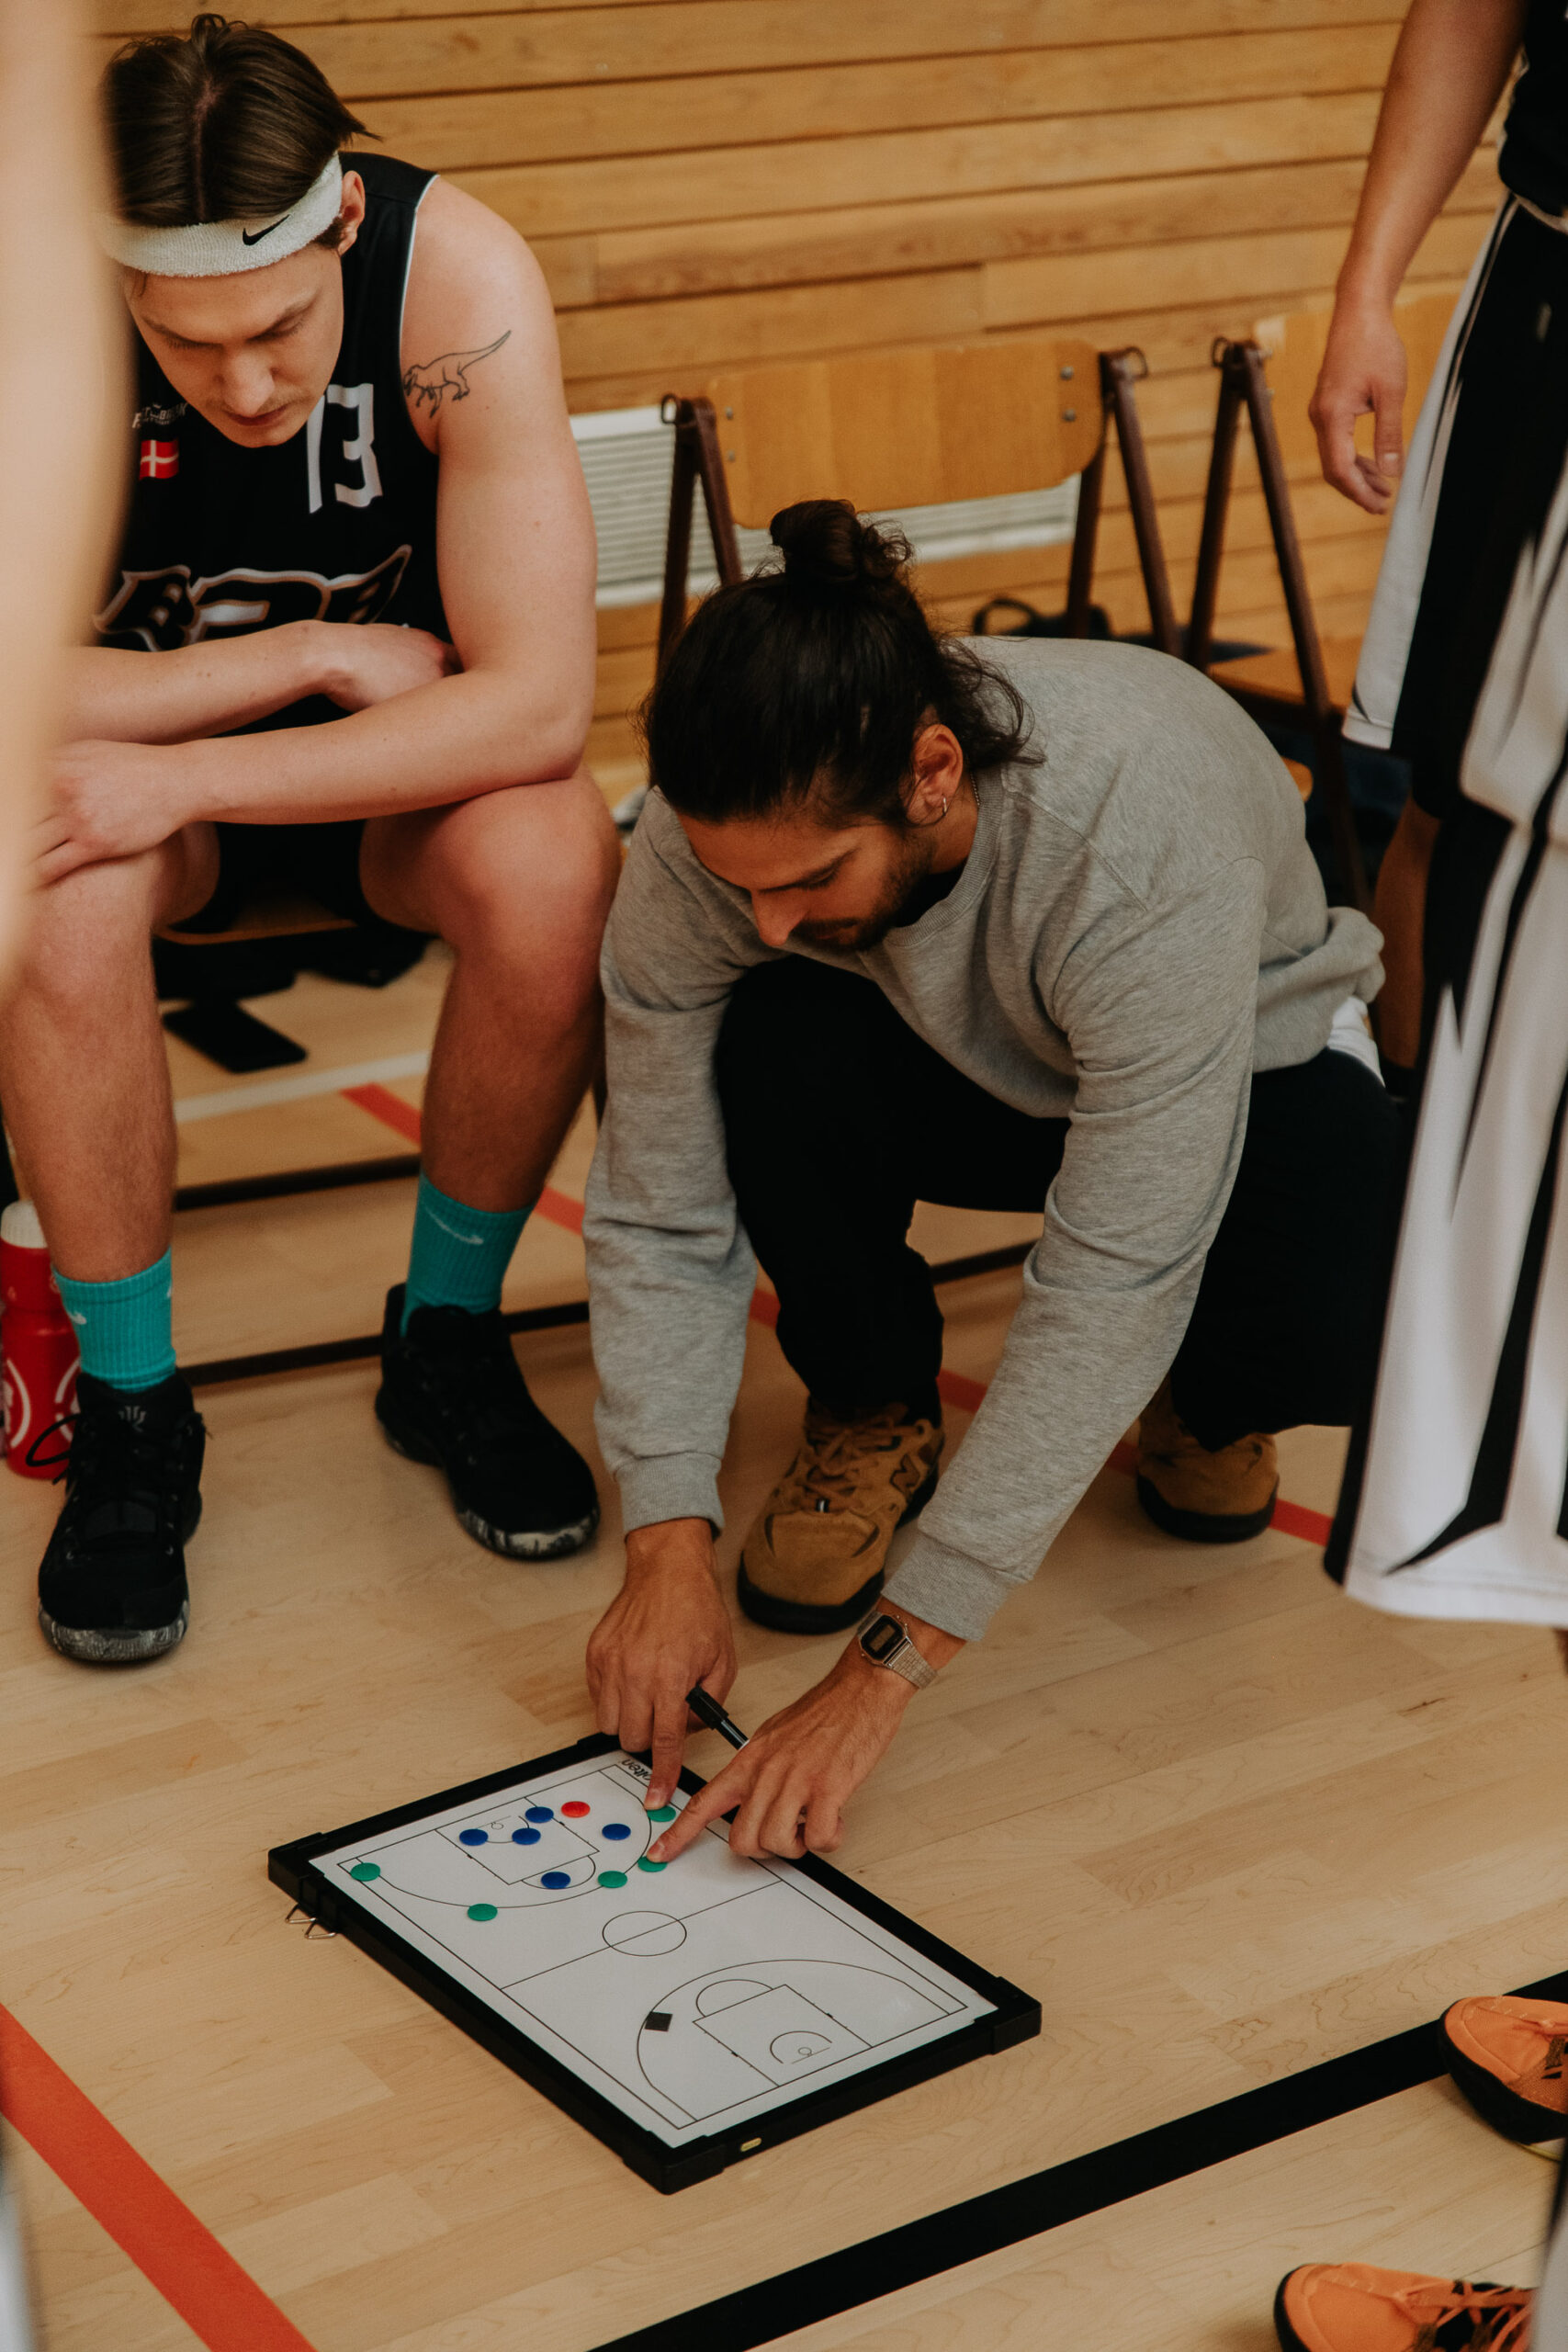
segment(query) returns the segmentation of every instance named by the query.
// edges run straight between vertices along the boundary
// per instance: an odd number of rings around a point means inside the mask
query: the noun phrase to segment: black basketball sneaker
[[[392,1446],[408,1457],[444,1469],[459,1522],[478,1542],[508,1557],[544,1560],[572,1554],[591,1541],[601,1515],[592,1475],[580,1454],[548,1420],[529,1395],[499,1310],[479,1315],[453,1306],[418,1307],[401,1333],[404,1285],[399,1284],[388,1295],[382,1341],[382,1384],[376,1400],[376,1413]]]
[[[39,1617],[44,1634],[59,1652],[85,1663],[119,1664],[147,1661],[172,1650],[184,1636],[190,1617],[184,1551],[201,1517],[200,1477],[206,1431],[186,1381],[177,1373],[150,1390],[126,1392],[83,1373],[78,1381],[76,1419],[62,1472],[66,1498],[39,1570]]]

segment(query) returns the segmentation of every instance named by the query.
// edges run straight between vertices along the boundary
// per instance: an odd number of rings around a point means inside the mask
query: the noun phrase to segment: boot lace
[[[892,1474],[892,1482],[907,1494],[917,1487],[925,1472],[909,1442],[910,1425],[896,1405],[869,1419],[852,1422],[833,1422],[814,1416],[804,1444],[787,1480],[790,1502],[822,1512],[852,1508],[863,1495],[867,1456],[904,1452],[907,1457]]]
[[[1537,2067],[1520,2079],[1562,2083],[1563,2077],[1564,2059],[1568,2052],[1568,2029],[1543,2019],[1527,2017],[1510,2018],[1510,2023],[1526,2027],[1546,2041],[1547,2048]]]
[[[1387,2299],[1409,2320],[1416,2332],[1409,2352],[1528,2352],[1532,2294],[1529,2290],[1502,2288],[1488,2282],[1424,2282],[1398,2290]],[[1469,2329],[1461,2333],[1461,2322],[1470,2321]]]
[[[90,1543],[99,1534],[112,1532],[93,1527],[92,1517],[100,1505],[110,1502],[147,1512],[160,1536],[172,1527],[176,1516],[178,1487],[168,1431],[153,1432],[143,1423],[115,1413],[83,1413],[77,1408],[39,1431],[24,1456],[29,1465],[54,1470],[53,1484],[67,1483],[67,1510],[78,1523],[78,1533]],[[39,1449],[59,1434],[66,1440],[56,1452],[46,1453]]]

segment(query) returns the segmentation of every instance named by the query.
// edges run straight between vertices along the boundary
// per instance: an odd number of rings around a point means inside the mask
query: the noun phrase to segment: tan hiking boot
[[[1161,1530],[1186,1540],[1210,1544],[1243,1541],[1262,1532],[1269,1524],[1279,1488],[1275,1439],[1266,1434],[1249,1434],[1213,1453],[1201,1447],[1174,1409],[1168,1375],[1141,1418],[1135,1491],[1145,1513]]]
[[[779,1630],[820,1634],[857,1623],[879,1592],[888,1547],[896,1529],[920,1510],[934,1489],[944,1432],[930,1419],[911,1419],[896,1404],[869,1419],[846,1423],[810,1405],[807,1411],[804,1442],[787,1474],[773,1489],[747,1537],[738,1583],[741,1606],[753,1621]]]

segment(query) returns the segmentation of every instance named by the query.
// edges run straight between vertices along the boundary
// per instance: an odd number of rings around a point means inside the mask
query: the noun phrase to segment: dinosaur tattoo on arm
[[[468,397],[471,388],[468,380],[467,370],[496,351],[511,337],[508,330],[482,349],[446,354],[427,363],[418,363],[409,368],[401,378],[402,389],[416,408],[427,401],[432,414],[438,411],[447,391],[457,401]]]

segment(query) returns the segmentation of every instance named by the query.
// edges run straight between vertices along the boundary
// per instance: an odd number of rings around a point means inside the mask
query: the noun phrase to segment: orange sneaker
[[[1529,2290],[1348,2264],[1303,2266],[1288,2274],[1278,2290],[1273,2316],[1283,2352],[1429,2352],[1439,2344],[1443,2352],[1526,2352],[1532,2297]]]
[[[1568,2086],[1563,2058],[1568,2046],[1568,2004],[1508,1996],[1487,1996],[1459,2000],[1443,2017],[1440,2027],[1451,2078],[1481,2117],[1509,2140],[1528,2145],[1562,2138],[1568,2133]]]

